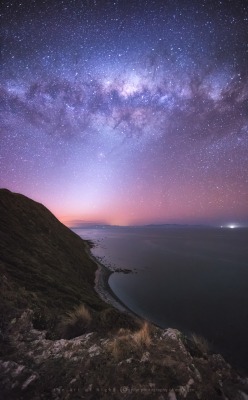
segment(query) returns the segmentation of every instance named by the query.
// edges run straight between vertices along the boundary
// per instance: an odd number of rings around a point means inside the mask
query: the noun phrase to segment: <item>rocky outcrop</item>
[[[162,330],[151,326],[147,328],[145,337],[136,332],[121,330],[117,333],[103,336],[95,332],[88,333],[70,340],[46,340],[46,332],[34,329],[32,323],[32,310],[26,310],[20,317],[11,321],[8,332],[10,341],[16,350],[14,354],[0,361],[0,378],[2,390],[5,399],[27,400],[40,399],[131,399],[157,399],[161,400],[204,399],[246,400],[248,391],[248,380],[242,379],[220,355],[203,353],[177,330],[173,329]]]

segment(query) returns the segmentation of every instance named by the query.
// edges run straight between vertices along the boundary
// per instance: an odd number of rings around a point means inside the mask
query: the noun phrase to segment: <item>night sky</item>
[[[248,224],[248,3],[244,1],[177,1],[115,0],[111,1],[89,0],[53,1],[49,0],[11,1],[6,0],[2,6],[1,39],[0,146],[0,186],[26,195],[44,204],[63,222],[78,221],[91,221],[122,225],[156,223],[178,223],[235,224],[243,226]]]

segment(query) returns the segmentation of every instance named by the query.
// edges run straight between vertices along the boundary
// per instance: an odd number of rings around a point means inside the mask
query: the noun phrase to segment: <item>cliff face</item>
[[[45,207],[21,195],[14,194],[6,190],[0,190],[0,266],[2,279],[0,289],[1,293],[0,346],[0,396],[6,400],[65,399],[157,399],[161,400],[202,399],[248,400],[248,381],[237,374],[220,355],[212,354],[204,340],[200,338],[187,338],[181,333],[172,329],[162,330],[117,311],[102,301],[94,290],[94,281],[96,266],[88,254],[89,244],[81,239],[58,221]]]

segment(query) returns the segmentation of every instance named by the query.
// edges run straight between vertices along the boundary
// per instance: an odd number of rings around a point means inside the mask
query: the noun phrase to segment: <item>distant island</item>
[[[92,229],[97,228],[121,228],[125,229],[132,228],[138,228],[136,229],[143,228],[149,228],[156,227],[166,228],[177,227],[181,228],[185,227],[198,228],[210,228],[213,226],[207,225],[199,225],[179,224],[155,224],[135,225],[126,225],[128,226],[122,225],[117,225],[105,224],[90,222],[79,222],[75,223],[71,222],[67,224],[69,228],[73,229],[77,229],[92,228]]]
[[[170,328],[163,330],[139,318],[124,310],[117,309],[118,299],[111,299],[112,294],[107,283],[108,272],[104,266],[100,266],[90,253],[91,242],[83,240],[60,222],[42,205],[20,194],[13,193],[5,189],[0,189],[0,268],[1,272],[0,335],[0,391],[4,400],[59,399],[157,399],[161,400],[200,399],[215,399],[244,400],[248,398],[248,388],[247,379],[231,367],[221,355],[213,354],[209,345],[204,338],[193,335],[188,337],[177,330]],[[101,279],[107,302],[103,298],[97,289],[97,278]]]
[[[137,225],[114,225],[102,223],[92,222],[71,221],[66,224],[70,229],[90,229],[121,228],[125,229],[134,228],[140,229],[143,228],[154,228],[152,227],[161,228],[182,228],[211,229],[215,228],[228,229],[244,229],[248,226],[245,225],[233,224],[218,225],[200,224],[191,224],[169,223],[160,223]]]

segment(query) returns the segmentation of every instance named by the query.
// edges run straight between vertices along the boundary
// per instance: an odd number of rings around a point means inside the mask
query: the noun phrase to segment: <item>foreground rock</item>
[[[46,332],[33,329],[32,321],[32,310],[26,310],[21,317],[12,321],[9,327],[9,344],[15,348],[15,353],[0,361],[0,376],[3,398],[7,400],[36,399],[143,399],[175,400],[186,399],[204,399],[247,400],[248,380],[242,379],[225,361],[221,355],[203,353],[199,346],[186,338],[178,331],[173,329],[161,330],[145,323],[138,331],[121,330],[116,334],[104,335],[94,332],[88,333],[70,340],[46,340]]]

